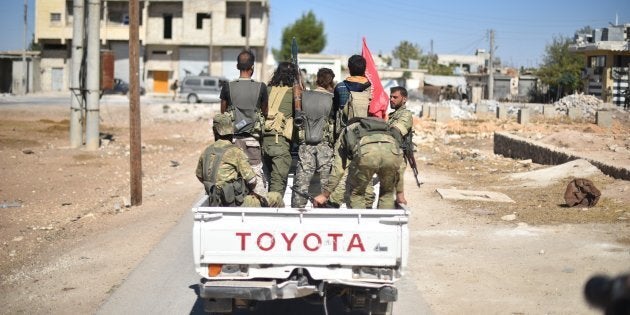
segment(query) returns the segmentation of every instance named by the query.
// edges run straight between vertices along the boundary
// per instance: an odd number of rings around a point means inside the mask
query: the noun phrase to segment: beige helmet
[[[233,134],[234,126],[233,128],[232,120],[230,115],[226,113],[220,113],[216,115],[215,115],[213,119],[213,128],[216,133],[223,136],[225,135],[229,135]]]

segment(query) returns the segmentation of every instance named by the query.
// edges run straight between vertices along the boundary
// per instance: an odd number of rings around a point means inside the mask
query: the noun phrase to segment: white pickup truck
[[[200,286],[200,297],[205,299],[205,311],[228,314],[242,308],[254,308],[258,301],[301,298],[320,301],[326,311],[326,300],[332,297],[340,297],[348,311],[361,310],[371,314],[392,314],[393,302],[397,300],[396,281],[400,279],[407,263],[409,238],[408,225],[409,211],[404,209],[380,210],[376,209],[282,208],[247,208],[209,207],[205,196],[194,207],[193,246],[195,269],[203,277]]]

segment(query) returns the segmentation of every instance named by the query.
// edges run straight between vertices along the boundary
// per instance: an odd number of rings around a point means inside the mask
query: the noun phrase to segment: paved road
[[[177,225],[139,265],[101,307],[97,314],[204,314],[202,300],[198,298],[197,284],[201,279],[195,272],[193,266],[192,241],[192,213],[187,213],[182,217]],[[399,285],[399,301],[395,303],[394,314],[429,314],[429,308],[415,286],[412,282],[403,280]],[[300,300],[285,300],[279,301],[266,302],[255,312],[240,312],[237,314],[305,314],[325,314],[321,305],[313,305]],[[340,314],[343,310],[340,300],[328,300],[328,314]]]

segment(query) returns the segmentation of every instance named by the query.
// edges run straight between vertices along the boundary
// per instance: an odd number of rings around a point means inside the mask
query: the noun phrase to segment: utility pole
[[[494,30],[490,29],[490,49],[489,64],[488,69],[489,73],[488,80],[488,99],[491,100],[493,99],[494,77],[494,69],[493,65],[494,55]]]
[[[212,8],[215,2],[209,1],[208,21],[209,23],[209,42],[208,63],[208,75],[212,74],[211,68],[213,59],[213,23]]]
[[[246,35],[246,49],[249,50],[250,46],[250,0],[247,0],[246,3],[246,8],[245,21],[246,31],[245,29]]]
[[[27,32],[28,34],[27,25],[27,0],[24,0],[24,39],[23,37],[24,43],[24,48],[22,54],[22,66],[23,70],[22,79],[22,90],[20,94],[25,95],[27,91],[27,84],[28,86],[27,77],[28,69],[26,61],[27,39]]]
[[[100,120],[99,112],[100,90],[100,24],[101,0],[88,0],[88,23],[87,54],[87,99],[86,130],[86,148],[89,150],[96,150],[100,147],[99,126]]]
[[[73,0],[73,26],[72,49],[72,55],[71,84],[70,88],[71,94],[70,138],[70,148],[79,148],[83,143],[83,131],[81,119],[84,97],[83,88],[81,85],[81,66],[83,62],[85,33],[84,31],[85,21],[84,10],[85,12],[85,0]]]
[[[130,88],[129,92],[130,116],[130,195],[131,205],[142,205],[142,175],[141,152],[141,132],[139,84],[139,0],[129,0],[129,15],[130,19],[129,28],[129,66]]]

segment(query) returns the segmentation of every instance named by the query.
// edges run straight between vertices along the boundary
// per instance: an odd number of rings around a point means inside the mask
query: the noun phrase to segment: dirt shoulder
[[[92,313],[189,208],[202,190],[193,175],[199,153],[211,140],[208,122],[217,106],[211,105],[163,104],[155,102],[142,107],[143,202],[141,206],[129,207],[129,146],[128,109],[125,104],[102,106],[100,131],[107,135],[101,149],[94,151],[68,148],[68,107],[52,105],[0,106],[0,167],[4,176],[0,188],[0,239],[0,300],[8,313]],[[578,313],[590,312],[577,293],[586,276],[595,271],[619,272],[628,267],[630,255],[630,216],[629,183],[598,174],[591,177],[604,194],[596,208],[580,209],[563,207],[562,193],[567,181],[554,182],[544,187],[530,187],[506,178],[509,174],[542,169],[546,166],[503,158],[492,153],[492,133],[496,130],[507,130],[529,134],[552,143],[562,140],[565,146],[583,148],[582,142],[568,143],[558,133],[576,132],[615,141],[615,148],[629,148],[630,128],[627,116],[611,130],[599,130],[587,122],[579,123],[535,121],[527,126],[493,120],[455,121],[443,126],[417,119],[418,162],[425,185],[418,191],[409,171],[406,175],[406,191],[414,207],[411,225],[411,260],[409,273],[437,314],[478,313],[571,313],[572,306],[579,305]],[[462,201],[444,201],[434,191],[439,188],[503,191],[517,202],[511,204]],[[609,153],[610,147],[594,139],[588,154]],[[508,214],[516,214],[517,221],[505,221],[500,218]],[[617,152],[623,162],[624,152]]]

